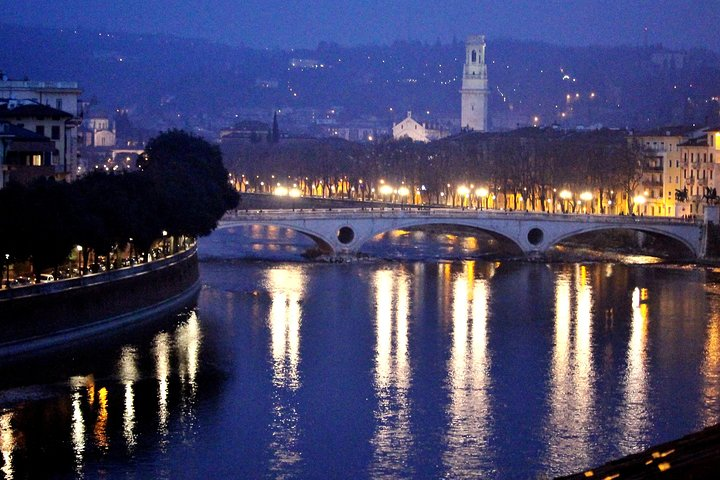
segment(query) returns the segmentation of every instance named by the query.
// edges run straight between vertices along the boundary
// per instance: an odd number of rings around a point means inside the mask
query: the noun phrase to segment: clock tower
[[[461,111],[461,128],[484,132],[488,130],[488,102],[489,92],[488,87],[487,66],[485,62],[485,54],[486,48],[485,37],[481,35],[467,37],[466,46],[466,58],[464,66],[461,93],[462,102]]]

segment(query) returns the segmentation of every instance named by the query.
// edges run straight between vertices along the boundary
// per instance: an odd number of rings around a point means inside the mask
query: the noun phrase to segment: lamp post
[[[163,253],[165,257],[167,254],[167,236],[168,232],[165,230],[162,231],[163,241]]]
[[[401,210],[405,209],[404,208],[404,203],[405,199],[409,194],[409,190],[406,186],[401,186],[398,190],[398,195],[400,196],[401,204]]]
[[[9,265],[10,265],[9,261],[10,255],[6,253],[5,255],[6,271],[6,284],[8,288],[10,287],[9,276]],[[1,271],[0,274],[1,276]]]
[[[489,194],[489,190],[488,189],[484,187],[480,187],[475,192],[477,197],[479,198],[480,210],[483,210],[483,206],[486,210],[487,208],[487,198]],[[482,204],[484,203],[485,205]]]
[[[567,209],[567,201],[571,199],[572,198],[572,194],[570,191],[566,190],[562,190],[559,194],[559,196],[563,202],[562,203],[562,213],[566,213]]]
[[[592,213],[593,204],[592,203],[593,196],[591,192],[587,191],[582,193],[581,192],[580,198],[583,202],[587,203],[590,207],[591,212],[587,212],[587,206],[586,209],[586,213]]]
[[[82,254],[83,248],[81,245],[77,245],[76,248],[78,259],[78,268],[79,276],[83,276],[82,261]]]
[[[470,189],[468,187],[464,186],[460,186],[457,190],[458,195],[460,196],[461,207],[464,211],[465,203],[466,199],[468,198],[470,193]]]

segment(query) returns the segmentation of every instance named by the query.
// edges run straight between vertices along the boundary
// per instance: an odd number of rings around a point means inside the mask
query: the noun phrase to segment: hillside
[[[321,118],[332,123],[372,117],[390,124],[410,110],[450,124],[459,120],[459,92],[464,50],[461,40],[446,44],[424,44],[417,42],[397,42],[391,45],[347,47],[323,42],[314,50],[259,50],[163,36],[20,27],[0,23],[0,69],[12,79],[77,80],[95,111],[111,112],[118,108],[127,109],[134,123],[149,128],[181,127],[212,135],[235,120],[255,116],[270,119],[274,109],[280,109],[283,129],[307,133],[309,124]],[[599,124],[608,126],[644,128],[667,124],[717,122],[720,118],[720,60],[717,54],[706,50],[671,52],[659,47],[564,47],[541,43],[488,38],[488,56],[491,91],[490,120],[495,130],[530,124],[537,115],[540,124],[560,123],[569,126]]]

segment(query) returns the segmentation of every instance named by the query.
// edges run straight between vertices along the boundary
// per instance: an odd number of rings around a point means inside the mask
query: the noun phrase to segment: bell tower
[[[484,132],[488,130],[488,100],[489,92],[488,87],[487,66],[485,62],[485,56],[486,46],[485,37],[481,35],[476,35],[467,37],[466,44],[466,59],[463,71],[462,87],[460,91],[462,100],[461,113],[461,128]]]

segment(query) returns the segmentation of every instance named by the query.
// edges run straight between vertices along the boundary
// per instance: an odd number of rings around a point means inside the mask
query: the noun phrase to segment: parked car
[[[3,285],[7,288],[19,286],[20,284],[17,279],[13,278],[14,279],[9,279],[3,280]]]
[[[54,276],[51,274],[41,274],[40,277],[40,282],[42,283],[46,283],[51,282],[55,280]]]
[[[29,276],[22,275],[15,278],[15,279],[18,283],[18,285],[29,285],[34,283],[34,280]]]

